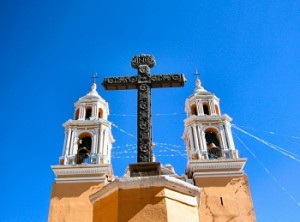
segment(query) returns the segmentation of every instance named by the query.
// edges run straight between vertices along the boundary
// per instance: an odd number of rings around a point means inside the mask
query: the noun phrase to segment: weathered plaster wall
[[[198,199],[194,197],[189,196],[185,194],[179,193],[175,191],[167,189],[165,189],[165,197],[167,210],[168,220],[170,222],[180,222],[187,221],[185,222],[192,221],[199,221],[198,210]]]
[[[53,185],[48,220],[50,222],[65,222],[69,221],[76,222],[87,222],[92,221],[92,215],[93,209],[89,199],[89,196],[99,190],[103,187],[103,183],[99,184],[100,183],[70,183],[66,184],[62,183],[55,183]]]
[[[248,181],[246,175],[239,177],[211,177],[194,179],[197,186],[202,188],[199,211],[200,220],[205,222],[214,221],[218,222],[229,221],[233,222],[236,221],[248,221],[246,222],[256,221],[255,217],[253,204],[250,192]]]

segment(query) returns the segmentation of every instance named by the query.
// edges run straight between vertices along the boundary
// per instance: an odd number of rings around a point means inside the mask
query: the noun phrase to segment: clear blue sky
[[[197,67],[204,87],[213,92],[221,99],[221,111],[230,115],[234,123],[252,134],[294,153],[292,159],[235,129],[232,130],[254,154],[256,159],[235,136],[235,143],[242,156],[249,158],[245,170],[248,175],[256,213],[257,221],[298,221],[300,217],[300,191],[299,187],[300,163],[300,123],[299,119],[300,101],[300,2],[291,0],[257,1],[218,1],[214,0],[180,1],[176,0],[154,1],[61,1],[55,0],[43,1],[1,0],[0,5],[0,63],[1,85],[0,91],[2,124],[0,131],[2,137],[1,210],[0,221],[46,221],[48,212],[51,189],[54,177],[49,165],[57,164],[62,151],[64,136],[63,123],[73,116],[73,103],[89,91],[93,72],[98,72],[100,84],[104,76],[130,74],[137,74],[130,66],[132,56],[142,53],[154,54],[157,62],[151,73],[184,73],[189,81],[183,89],[153,89],[153,137],[157,145],[155,149],[158,162],[174,164],[178,174],[182,174],[186,165],[185,148],[182,140],[185,98],[194,90],[194,72]],[[98,83],[98,92],[109,102],[111,115],[108,119],[130,134],[136,135],[136,91],[105,91]],[[113,134],[116,139],[113,162],[115,174],[121,176],[129,162],[134,162],[132,146],[136,143],[136,139],[113,127]],[[173,113],[177,115],[156,115]],[[128,115],[122,118],[116,114]]]

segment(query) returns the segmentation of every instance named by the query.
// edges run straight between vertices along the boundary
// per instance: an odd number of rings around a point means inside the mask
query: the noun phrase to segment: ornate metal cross
[[[102,84],[106,90],[115,90],[138,89],[138,105],[137,109],[138,117],[137,125],[138,131],[138,136],[137,140],[138,148],[137,162],[152,162],[152,134],[151,111],[151,88],[174,87],[179,87],[184,86],[186,80],[183,74],[166,74],[150,75],[150,70],[155,64],[155,60],[153,56],[149,55],[142,54],[134,57],[131,62],[132,67],[138,70],[137,76],[113,77],[109,77],[105,78]]]

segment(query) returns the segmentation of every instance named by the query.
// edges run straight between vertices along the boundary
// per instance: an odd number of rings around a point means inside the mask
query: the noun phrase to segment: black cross
[[[93,79],[93,83],[96,83],[96,79],[98,78],[97,73],[96,71],[93,76],[91,78]]]
[[[196,68],[194,76],[195,75],[197,80],[198,79],[200,78],[200,74],[198,73],[198,69]]]
[[[138,136],[137,141],[138,147],[138,151],[137,162],[153,162],[152,153],[152,140],[151,105],[151,88],[174,87],[180,87],[184,86],[186,80],[183,74],[168,74],[150,75],[150,70],[155,64],[155,60],[153,56],[149,55],[142,54],[134,57],[131,62],[132,67],[138,70],[137,76],[111,77],[104,78],[102,85],[103,85],[106,90],[115,90],[138,89],[138,103],[137,107],[138,117],[137,125],[138,131]]]

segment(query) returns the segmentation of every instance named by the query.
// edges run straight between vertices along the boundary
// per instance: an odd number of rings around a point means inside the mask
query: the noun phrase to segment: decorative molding
[[[242,158],[238,159],[227,159],[207,160],[201,160],[189,161],[188,164],[187,171],[195,175],[223,175],[241,174],[243,173],[243,169],[247,160],[248,159]]]
[[[52,169],[56,177],[55,181],[58,183],[77,182],[89,182],[94,181],[98,182],[107,180],[107,178],[111,178],[113,175],[111,164],[107,164],[95,165],[90,164],[84,165],[86,164],[82,164],[80,165],[57,165],[51,166]]]
[[[74,120],[70,119],[63,124],[63,125],[65,128],[70,127],[74,127],[87,126],[87,127],[89,126],[93,128],[96,126],[104,125],[110,128],[112,123],[104,119],[100,119],[86,120]]]
[[[105,197],[118,190],[142,189],[146,188],[157,187],[162,187],[167,188],[171,190],[176,191],[191,197],[197,198],[197,202],[199,203],[199,198],[201,189],[187,182],[185,182],[176,178],[168,176],[151,176],[149,177],[139,177],[119,178],[104,187],[99,191],[92,195],[90,197],[91,202],[94,203],[98,200]]]

